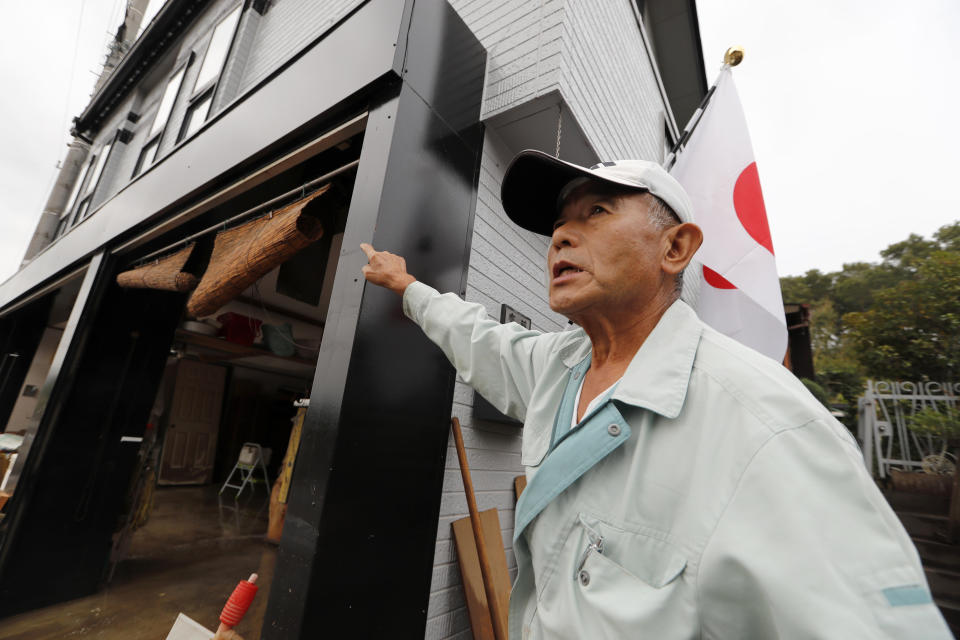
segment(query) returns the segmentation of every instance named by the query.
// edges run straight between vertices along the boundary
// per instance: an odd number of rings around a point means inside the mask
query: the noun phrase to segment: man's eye
[[[602,206],[596,205],[592,207],[590,211],[590,215],[596,215],[604,213],[606,213],[606,211]]]
[[[554,222],[553,226],[553,230],[555,231],[561,227],[564,223],[564,221],[562,220],[558,220]]]

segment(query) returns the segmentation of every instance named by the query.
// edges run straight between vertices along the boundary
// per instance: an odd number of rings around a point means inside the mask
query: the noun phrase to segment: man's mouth
[[[559,261],[554,264],[552,270],[553,278],[555,278],[585,271],[580,267],[572,263],[565,261]]]

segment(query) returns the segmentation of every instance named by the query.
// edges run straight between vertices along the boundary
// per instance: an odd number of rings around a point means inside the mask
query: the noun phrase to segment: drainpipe
[[[73,186],[79,175],[81,169],[89,151],[90,145],[78,138],[74,138],[68,146],[67,154],[61,165],[56,181],[52,188],[45,206],[23,259],[21,266],[25,265],[38,253],[52,242],[61,216],[65,208]]]

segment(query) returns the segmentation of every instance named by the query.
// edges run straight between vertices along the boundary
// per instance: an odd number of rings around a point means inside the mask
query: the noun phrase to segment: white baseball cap
[[[524,150],[515,157],[507,169],[501,188],[501,201],[505,211],[512,221],[520,227],[548,237],[553,235],[553,225],[558,216],[563,197],[584,179],[592,179],[649,192],[662,200],[676,213],[681,222],[694,222],[692,203],[683,187],[657,163],[643,160],[621,160],[596,164],[588,168],[560,160],[540,151]]]

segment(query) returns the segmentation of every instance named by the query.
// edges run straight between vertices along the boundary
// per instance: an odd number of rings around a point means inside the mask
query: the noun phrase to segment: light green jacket
[[[865,470],[857,443],[785,367],[711,330],[684,302],[673,303],[637,353],[614,392],[570,431],[573,397],[588,365],[592,346],[582,329],[548,335],[489,319],[484,308],[415,282],[404,292],[404,310],[447,355],[462,378],[499,409],[524,422],[522,459],[529,483],[517,505],[514,547],[519,570],[510,599],[511,639],[693,638],[734,639],[812,638],[921,640],[952,637],[931,596],[913,543]]]

